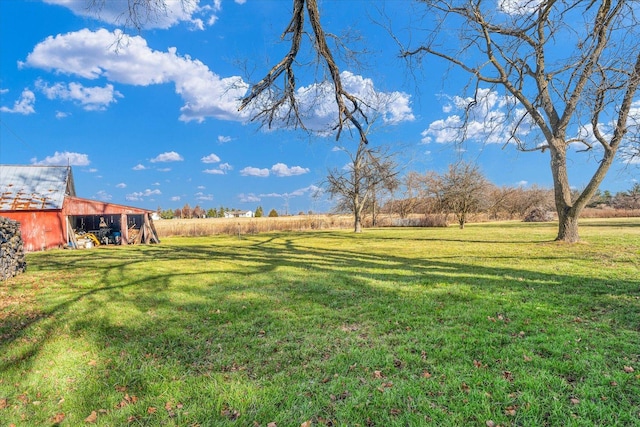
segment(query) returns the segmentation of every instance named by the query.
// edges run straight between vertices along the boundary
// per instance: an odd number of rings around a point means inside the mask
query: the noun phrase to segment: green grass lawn
[[[105,247],[82,251],[59,250],[28,255],[28,272],[0,284],[0,425],[61,425],[298,426],[306,422],[321,426],[511,426],[625,426],[640,425],[640,219],[582,221],[582,244],[570,245],[555,243],[556,225],[512,222],[470,225],[465,229],[375,229],[359,235],[344,231],[265,234],[241,237],[168,238],[156,246]]]

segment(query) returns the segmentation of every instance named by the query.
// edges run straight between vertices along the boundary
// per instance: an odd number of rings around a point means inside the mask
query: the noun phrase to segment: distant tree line
[[[367,189],[367,200],[357,217],[361,220],[367,217],[371,219],[370,223],[375,226],[379,215],[386,214],[398,217],[410,225],[446,226],[452,219],[463,229],[471,215],[484,214],[489,220],[508,219],[518,219],[534,221],[554,219],[554,190],[533,185],[528,187],[520,186],[497,186],[487,179],[475,163],[461,162],[449,166],[446,172],[440,173],[429,171],[424,173],[410,172],[392,185],[372,187]],[[640,183],[636,183],[630,190],[613,194],[608,191],[597,191],[586,207],[632,210],[640,209]],[[336,211],[353,213],[353,205],[338,202]],[[578,198],[582,192],[576,189],[571,196]],[[410,217],[415,219],[415,215],[421,215],[418,222],[410,221]],[[344,173],[353,176],[353,169]],[[344,197],[337,200],[344,201]]]
[[[204,218],[224,218],[226,214],[237,211],[247,212],[247,209],[242,210],[221,206],[218,208],[210,208],[206,210],[198,205],[192,208],[187,202],[182,208],[170,209],[163,209],[159,206],[156,211],[160,218],[165,219],[181,219]],[[254,212],[254,217],[261,217],[265,216],[262,206],[258,206]],[[268,214],[269,217],[278,217],[279,215],[275,209],[271,209]]]

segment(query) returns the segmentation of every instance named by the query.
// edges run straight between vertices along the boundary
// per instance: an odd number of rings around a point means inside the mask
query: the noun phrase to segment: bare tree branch
[[[308,17],[313,34],[314,48],[328,70],[332,82],[335,101],[337,109],[337,122],[334,129],[337,133],[335,139],[339,139],[346,125],[356,127],[362,142],[367,143],[366,131],[362,124],[368,124],[368,118],[363,108],[364,102],[344,89],[341,78],[339,68],[327,43],[327,37],[320,21],[320,15],[317,0],[293,0],[293,16],[291,22],[283,34],[283,38],[291,33],[291,47],[288,53],[280,62],[273,66],[264,78],[252,86],[250,93],[241,100],[240,111],[252,104],[261,96],[266,96],[266,101],[258,107],[253,119],[262,121],[271,127],[275,119],[282,117],[282,108],[286,108],[285,121],[288,125],[299,126],[306,130],[303,118],[300,113],[295,95],[296,83],[294,68],[294,63],[299,51],[304,29],[305,4]],[[280,96],[274,96],[273,89],[275,80],[285,72],[285,88]]]

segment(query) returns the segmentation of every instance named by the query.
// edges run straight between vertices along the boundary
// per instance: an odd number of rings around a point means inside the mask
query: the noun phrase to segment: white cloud
[[[180,201],[181,199],[181,197],[179,196],[172,196],[170,200],[175,202],[176,201]]]
[[[516,183],[516,187],[526,187],[528,185],[528,181],[524,180],[522,180]]]
[[[145,170],[148,168],[146,167],[145,166],[141,164],[138,164],[131,169],[137,171],[143,170]]]
[[[196,189],[202,190],[206,189],[206,187],[202,185],[200,185],[196,187],[198,188]]]
[[[162,153],[150,160],[152,163],[163,162],[170,162],[183,161],[184,159],[181,155],[174,151],[170,151],[172,152],[168,152]]]
[[[60,111],[56,111],[56,113],[55,117],[58,119],[60,119],[68,117],[71,114],[64,112]]]
[[[223,175],[232,170],[233,170],[233,167],[228,163],[223,163],[219,165],[217,169],[207,169],[203,170],[203,173],[211,174],[216,175]]]
[[[215,154],[212,153],[200,159],[204,163],[216,163],[220,162],[221,159]]]
[[[141,192],[136,192],[128,194],[125,196],[126,200],[133,201],[140,201],[146,198],[156,195],[160,195],[162,194],[160,190],[157,189],[153,190],[147,189]]]
[[[120,183],[116,185],[116,188],[125,188],[128,186],[124,183]]]
[[[242,193],[237,196],[241,203],[253,203],[260,202],[261,198],[252,193],[246,194]]]
[[[212,201],[214,198],[212,194],[205,194],[201,192],[199,192],[195,194],[196,198],[196,200],[203,201]]]
[[[86,166],[90,164],[90,161],[88,155],[79,153],[71,152],[58,152],[56,151],[53,156],[49,156],[39,162],[36,158],[31,159],[32,163],[38,165],[63,166]]]
[[[32,91],[28,89],[24,89],[19,99],[15,101],[14,106],[11,108],[4,106],[0,107],[0,112],[21,114],[26,115],[35,113],[34,105],[36,100],[35,95]]]
[[[160,172],[169,172],[173,169],[169,168],[158,168],[157,171]]]
[[[103,190],[99,190],[95,195],[95,199],[96,198],[99,200],[105,201],[109,201],[112,200],[112,195]]]
[[[290,193],[274,193],[260,194],[259,197],[267,197],[284,198],[297,197],[302,196],[308,194],[314,196],[320,192],[322,192],[321,188],[315,185],[310,185],[310,186],[295,190]]]
[[[143,28],[155,28],[166,29],[183,22],[189,23],[192,28],[200,30],[204,29],[203,21],[213,24],[217,19],[217,14],[221,9],[220,0],[215,0],[211,6],[207,5],[200,6],[200,0],[181,1],[172,0],[164,2],[164,7],[152,8],[150,13],[142,12],[138,13],[139,18],[144,18]],[[130,4],[132,4],[130,0],[111,0],[100,2],[96,2],[100,7],[89,8],[86,0],[43,0],[47,3],[59,5],[68,8],[76,15],[95,19],[114,25],[132,25],[128,21]]]
[[[226,143],[232,141],[232,139],[230,136],[226,136],[220,135],[217,138],[218,142],[221,143]]]
[[[215,175],[224,175],[225,173],[225,171],[220,169],[207,169],[203,170],[203,173]]]
[[[445,143],[460,142],[467,140],[480,142],[505,144],[512,139],[512,134],[515,130],[518,137],[524,138],[534,130],[534,125],[525,113],[524,109],[519,107],[514,97],[510,96],[503,96],[490,89],[479,89],[475,99],[456,96],[450,98],[450,102],[443,110],[451,114],[444,119],[440,119],[433,122],[421,134],[423,143]],[[467,120],[463,119],[456,111],[467,111]]]
[[[246,0],[234,0],[235,2],[236,3],[241,5],[246,3]]]
[[[640,165],[640,145],[634,145],[636,146],[631,145],[623,147],[621,147],[620,152],[620,157],[623,163],[629,165]]]
[[[278,163],[272,166],[271,171],[275,175],[279,177],[284,177],[300,175],[310,172],[308,168],[303,168],[299,166],[288,167],[286,164]]]
[[[364,102],[360,103],[369,118],[379,116],[385,124],[396,124],[406,121],[411,121],[415,119],[410,106],[410,95],[403,92],[381,92],[376,90],[372,80],[344,70],[340,75],[344,89]],[[300,103],[300,109],[306,117],[306,124],[309,128],[319,131],[325,131],[334,127],[337,120],[337,116],[332,83],[326,81],[321,83],[317,83],[304,87],[300,87],[297,91],[296,96]]]
[[[177,55],[177,48],[170,48],[165,52],[154,50],[149,47],[145,39],[140,36],[128,36],[117,30],[110,32],[104,29],[93,31],[83,29],[79,31],[49,37],[37,45],[20,66],[28,66],[80,77],[91,80],[103,77],[112,82],[137,86],[173,83],[177,94],[185,101],[181,111],[180,120],[188,122],[193,120],[201,122],[210,117],[225,120],[242,121],[247,113],[241,114],[237,112],[238,100],[248,90],[248,85],[239,76],[221,78],[200,61],[189,57]]]
[[[37,80],[36,86],[49,100],[57,99],[74,101],[80,104],[83,109],[90,111],[101,110],[105,110],[109,104],[117,102],[115,98],[121,98],[124,96],[119,92],[114,90],[113,85],[109,84],[103,87],[86,87],[79,83],[73,82],[68,84],[62,83],[57,83],[51,86],[41,80]]]
[[[272,172],[274,176],[282,177],[286,177],[300,175],[308,173],[310,169],[297,166],[290,167],[283,163],[277,163],[270,168],[272,169],[251,167],[246,167],[240,171],[242,176],[247,176],[268,177]]]
[[[269,169],[263,168],[263,169],[252,167],[246,167],[239,172],[243,176],[268,177],[269,175]]]
[[[507,14],[514,15],[522,15],[529,14],[537,10],[541,3],[541,0],[499,0],[498,5],[499,10]]]
[[[179,55],[176,48],[170,48],[165,52],[151,49],[143,37],[126,35],[118,30],[112,32],[102,29],[96,31],[84,30],[49,37],[37,45],[20,66],[28,66],[89,79],[105,78],[111,82],[139,86],[174,83],[176,93],[184,100],[179,119],[186,122],[191,121],[203,122],[207,118],[236,121],[247,121],[252,115],[251,107],[238,113],[239,99],[246,94],[250,86],[240,76],[222,77],[213,72],[203,63],[186,55]],[[345,89],[361,100],[369,117],[379,116],[385,124],[394,124],[415,119],[410,104],[410,96],[402,91],[383,92],[375,90],[373,80],[345,71],[340,74]],[[329,134],[337,119],[335,101],[332,86],[328,81],[298,88],[296,94],[305,123],[309,129]],[[228,142],[231,138],[219,135],[218,142]],[[286,127],[276,119],[273,123],[273,127]],[[258,104],[266,100],[260,99]]]

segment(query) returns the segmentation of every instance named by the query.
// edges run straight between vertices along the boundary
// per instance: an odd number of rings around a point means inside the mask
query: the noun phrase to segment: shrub
[[[546,209],[542,207],[535,207],[528,212],[525,216],[523,220],[525,222],[546,222],[553,221],[554,217],[553,213]]]

